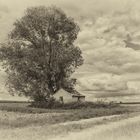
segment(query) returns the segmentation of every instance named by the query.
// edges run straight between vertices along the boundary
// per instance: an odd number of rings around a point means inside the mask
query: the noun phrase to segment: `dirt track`
[[[125,119],[126,118],[120,119],[123,117],[119,115],[115,116],[116,115],[112,116],[95,118],[84,120],[62,123],[55,125],[49,126],[45,125],[41,126],[34,126],[34,125],[29,127],[9,129],[1,129],[0,132],[0,140],[50,140],[139,140],[140,136],[140,115],[135,116]],[[73,127],[77,127],[80,123],[81,126],[89,125],[90,123],[90,128],[83,129],[76,132],[72,131]],[[57,131],[57,135],[54,135],[53,131]]]
[[[77,132],[69,133],[69,135],[65,135],[57,137],[56,137],[50,140],[139,140],[140,138],[140,115],[138,116],[127,119],[115,122],[114,122],[108,124],[98,125],[93,128],[86,129],[81,131],[82,132]]]

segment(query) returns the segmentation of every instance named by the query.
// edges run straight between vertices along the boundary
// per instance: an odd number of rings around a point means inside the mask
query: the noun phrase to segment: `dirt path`
[[[51,125],[34,126],[34,125],[27,127],[22,128],[6,129],[1,129],[0,132],[0,140],[126,140],[123,138],[127,138],[129,140],[139,140],[139,139],[135,139],[136,137],[138,138],[140,135],[138,132],[140,132],[140,114],[138,117],[138,115],[134,117],[134,115],[130,116],[119,115],[115,115],[113,116],[101,117],[88,119],[84,120],[70,122],[62,123],[55,125]]]
[[[56,137],[50,140],[139,140],[140,138],[140,115],[131,118],[119,121],[110,123],[108,124],[98,125],[92,128],[86,129],[79,132],[68,133],[70,134],[68,135],[62,135],[58,137]]]

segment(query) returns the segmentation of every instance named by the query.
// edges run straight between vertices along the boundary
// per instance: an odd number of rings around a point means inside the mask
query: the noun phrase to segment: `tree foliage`
[[[24,16],[18,20],[14,23],[14,27],[10,34],[7,42],[3,44],[0,50],[0,56],[3,63],[9,76],[8,79],[8,84],[11,91],[14,92],[28,96],[35,100],[44,100],[52,94],[52,95],[61,88],[69,89],[73,90],[76,80],[70,78],[71,74],[76,70],[74,69],[78,67],[83,64],[83,60],[80,49],[73,44],[76,39],[79,31],[79,27],[72,18],[66,16],[66,15],[61,9],[54,7],[33,7],[27,9]]]

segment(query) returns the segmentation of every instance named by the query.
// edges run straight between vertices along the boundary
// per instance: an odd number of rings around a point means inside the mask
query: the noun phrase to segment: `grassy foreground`
[[[92,108],[70,109],[47,109],[35,108],[29,107],[30,103],[19,103],[15,102],[11,103],[7,102],[8,103],[1,102],[0,105],[0,139],[5,140],[39,140],[37,139],[44,140],[49,139],[60,135],[63,134],[67,135],[70,132],[76,132],[83,130],[87,128],[92,128],[97,125],[106,124],[111,122],[118,121],[125,118],[129,118],[129,117],[137,114],[133,112],[138,112],[138,115],[140,110],[139,106],[115,106],[100,106]],[[107,117],[102,117],[100,116],[109,116]],[[101,117],[101,118],[95,118],[97,117]]]
[[[40,126],[48,124],[48,125],[61,123],[64,122],[71,121],[75,121],[83,119],[87,119],[97,117],[105,116],[122,114],[134,112],[139,110],[134,110],[134,108],[132,107],[119,106],[109,107],[103,107],[91,108],[71,109],[46,109],[34,108],[27,106],[30,104],[28,103],[0,103],[0,124],[1,128],[13,128],[29,126],[33,125],[36,126]]]

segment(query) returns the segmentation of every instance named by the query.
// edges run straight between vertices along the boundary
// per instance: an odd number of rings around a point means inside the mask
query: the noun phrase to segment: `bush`
[[[30,105],[33,107],[41,108],[54,109],[74,109],[89,108],[108,108],[117,107],[118,105],[117,103],[111,102],[108,103],[108,102],[99,101],[95,102],[86,102],[88,101],[84,102],[78,102],[62,103],[60,102],[55,100],[54,98],[51,98],[46,101],[42,102],[34,102]]]

